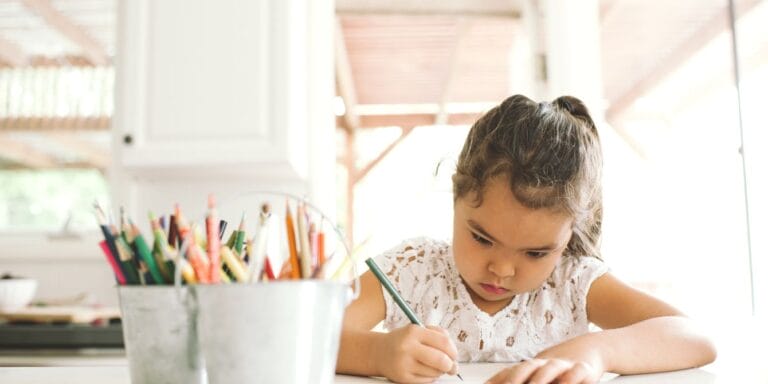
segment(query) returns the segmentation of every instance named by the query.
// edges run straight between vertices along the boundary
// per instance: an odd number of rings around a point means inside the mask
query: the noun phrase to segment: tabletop
[[[4,383],[25,384],[46,384],[54,382],[60,384],[130,384],[130,380],[127,365],[111,365],[109,366],[69,366],[47,367],[0,367],[0,382]],[[721,376],[704,368],[662,373],[627,376],[618,376],[611,374],[606,374],[601,381],[613,384],[703,384],[726,383],[757,383],[764,384],[768,383],[768,376],[761,376],[743,377],[735,380],[733,376]],[[495,372],[501,368],[502,364],[465,364],[460,367],[464,382],[455,377],[445,376],[439,379],[437,383],[483,383]],[[372,378],[341,375],[335,375],[335,384],[350,384],[381,383],[387,381],[381,378]]]

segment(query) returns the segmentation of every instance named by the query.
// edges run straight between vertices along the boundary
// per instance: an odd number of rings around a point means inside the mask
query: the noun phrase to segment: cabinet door
[[[304,174],[306,166],[307,131],[306,51],[307,13],[304,1],[170,0],[134,0],[120,2],[115,127],[119,164],[128,169],[140,170],[144,169],[223,168],[234,166],[273,172],[291,172],[295,175]]]

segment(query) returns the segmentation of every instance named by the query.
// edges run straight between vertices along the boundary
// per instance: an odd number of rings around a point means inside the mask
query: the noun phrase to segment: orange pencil
[[[210,283],[210,266],[204,251],[200,245],[195,242],[194,235],[194,231],[188,232],[189,240],[188,259],[189,263],[194,271],[198,281],[201,283]]]
[[[179,240],[180,238],[182,242],[186,237],[189,232],[190,232],[190,228],[189,224],[181,212],[180,205],[177,203],[174,208],[174,214],[176,221],[178,232]]]
[[[325,262],[325,254],[324,250],[325,240],[324,232],[320,231],[318,231],[317,236],[317,264],[318,266],[322,266]]]
[[[209,278],[211,283],[218,283],[220,280],[220,273],[219,271],[221,267],[220,252],[219,223],[216,212],[214,196],[211,194],[208,198],[208,214],[206,218],[207,242],[207,249],[210,263],[209,268]]]
[[[290,275],[292,279],[297,279],[301,278],[301,271],[298,257],[297,252],[296,239],[296,235],[291,212],[288,201],[286,201],[286,221],[287,237],[289,249],[289,258],[291,269],[291,273]]]

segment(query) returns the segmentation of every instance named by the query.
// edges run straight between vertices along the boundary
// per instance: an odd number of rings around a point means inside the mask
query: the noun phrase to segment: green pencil
[[[406,315],[412,323],[424,328],[424,324],[418,319],[413,311],[402,298],[391,282],[380,269],[373,259],[368,258],[365,262],[374,275],[389,293],[397,304]],[[455,375],[463,381],[463,379],[459,373]]]
[[[137,250],[138,255],[142,261],[146,263],[153,280],[155,281],[155,284],[163,284],[165,280],[163,278],[152,255],[152,253],[136,225],[131,223],[131,231],[133,232],[128,234],[132,236],[133,242]]]

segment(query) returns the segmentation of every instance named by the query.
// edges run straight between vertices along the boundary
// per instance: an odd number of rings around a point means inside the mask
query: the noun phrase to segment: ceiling
[[[347,110],[338,124],[348,130],[392,125],[405,127],[436,124],[467,124],[491,105],[506,96],[515,85],[509,74],[511,52],[525,34],[521,12],[523,0],[389,0],[336,0],[337,16],[336,33],[337,90]],[[116,0],[0,0],[0,169],[19,168],[43,169],[69,167],[92,167],[103,169],[109,164],[112,65],[115,49]],[[722,0],[679,0],[675,1],[621,0],[600,0],[600,12],[603,82],[609,121],[619,116],[727,28],[727,2]],[[66,76],[91,81],[87,89],[100,88],[98,108],[70,107],[27,108],[16,99],[26,94],[32,79],[44,79],[52,74],[40,74],[42,68],[65,71],[80,68]],[[762,0],[739,0],[739,15],[750,13]],[[28,80],[20,87],[7,80],[20,76]],[[59,95],[65,105],[69,95]]]

